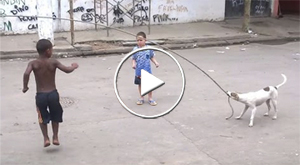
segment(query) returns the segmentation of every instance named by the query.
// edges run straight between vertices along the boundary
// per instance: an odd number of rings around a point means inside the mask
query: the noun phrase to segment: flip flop
[[[138,105],[142,105],[144,102],[144,100],[140,99],[135,103]]]
[[[158,104],[153,100],[149,100],[149,104],[152,106],[156,106]]]

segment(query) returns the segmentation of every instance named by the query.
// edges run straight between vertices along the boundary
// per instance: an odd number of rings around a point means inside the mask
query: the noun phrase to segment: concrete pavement
[[[186,87],[184,96],[179,105],[169,114],[157,119],[142,119],[132,115],[123,108],[115,96],[113,85],[114,73],[123,55],[114,56],[59,59],[63,64],[69,65],[73,62],[79,62],[79,68],[69,75],[57,70],[57,85],[64,108],[64,121],[60,126],[59,134],[61,145],[43,148],[43,139],[37,121],[37,115],[34,102],[35,92],[34,75],[30,75],[29,90],[26,94],[21,93],[22,85],[22,75],[28,63],[29,59],[15,60],[1,60],[1,156],[1,165],[51,165],[55,164],[64,165],[191,165],[299,165],[300,139],[299,101],[300,95],[300,70],[299,41],[282,45],[270,45],[254,44],[229,46],[230,49],[219,47],[189,49],[176,51],[199,66],[211,76],[226,90],[245,92],[255,91],[270,85],[276,85],[282,82],[281,72],[285,74],[288,79],[286,84],[279,88],[278,109],[278,120],[271,120],[275,110],[271,109],[269,118],[263,115],[268,110],[265,104],[258,107],[254,121],[254,127],[248,127],[251,112],[247,111],[241,120],[233,119],[243,110],[244,105],[238,102],[230,101],[235,111],[234,117],[229,120],[224,119],[231,114],[226,95],[208,78],[193,66],[180,58],[175,56],[183,68],[186,78]],[[154,96],[158,104],[155,108],[147,104],[138,107],[135,103],[138,97],[137,87],[133,83],[134,70],[130,66],[130,59],[123,66],[118,77],[118,89],[122,99],[126,105],[136,112],[143,114],[153,115],[166,110],[175,103],[181,88],[180,75],[175,63],[165,55],[157,53],[157,59],[160,64],[160,68],[153,68],[153,74],[167,83],[153,92]],[[49,127],[49,135],[52,136],[52,131]]]
[[[149,35],[147,36],[148,40],[155,41],[171,49],[178,49],[202,47],[237,44],[247,42],[261,42],[277,40],[284,40],[291,41],[299,39],[299,17],[293,16],[286,16],[280,19],[270,18],[252,18],[250,27],[253,32],[252,34],[246,33],[241,31],[242,19],[233,19],[220,22],[200,22],[184,24],[160,25],[151,26]],[[54,56],[59,57],[81,56],[126,53],[132,50],[132,42],[134,42],[134,36],[115,30],[109,30],[110,34],[108,38],[105,28],[97,31],[93,30],[87,31],[75,31],[75,44],[73,47],[71,44],[70,32],[65,32],[55,33],[55,39]],[[35,45],[38,40],[38,34],[28,34],[24,35],[1,36],[0,46],[1,44],[0,59],[25,58],[31,58],[36,57]],[[130,33],[135,34],[139,31],[143,31],[148,32],[148,26],[136,26],[119,29]]]

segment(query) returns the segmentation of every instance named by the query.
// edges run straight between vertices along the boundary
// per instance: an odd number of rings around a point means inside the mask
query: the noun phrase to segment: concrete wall
[[[97,22],[99,24],[115,27],[136,26],[144,25],[143,21],[147,22],[151,18],[151,24],[166,24],[183,23],[199,21],[217,21],[224,20],[225,6],[225,0],[151,0],[151,6],[148,0],[121,0],[117,3],[113,0],[108,0],[108,15],[106,15],[106,0],[96,0],[96,11],[94,11],[94,0],[74,0],[74,19],[80,21],[75,23],[75,30],[80,30],[95,29],[95,25],[93,23]],[[18,17],[10,17],[0,18],[0,34],[13,34],[36,33],[38,24],[37,17],[36,0],[0,0],[0,14],[12,15]],[[54,31],[69,31],[70,27],[70,21],[57,19],[58,18],[69,18],[69,0],[52,0],[53,20],[53,27]],[[25,15],[31,16],[29,17],[23,15]]]

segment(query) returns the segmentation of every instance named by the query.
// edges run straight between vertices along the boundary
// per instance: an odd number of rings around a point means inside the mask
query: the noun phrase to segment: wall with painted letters
[[[225,0],[155,0],[151,0],[151,5],[149,0],[95,0],[97,4],[94,4],[94,0],[74,0],[74,19],[79,21],[75,23],[75,30],[82,30],[95,29],[94,22],[103,25],[117,27],[136,26],[147,25],[150,19],[151,24],[171,24],[192,22],[201,21],[219,21],[224,20],[225,12]],[[15,34],[36,33],[38,26],[37,7],[36,0],[0,0],[0,15],[5,15],[8,17],[0,17],[0,34]],[[48,19],[53,19],[53,28],[56,32],[61,31],[69,31],[70,27],[70,21],[58,19],[59,18],[70,18],[69,0],[52,0],[52,18]],[[104,27],[98,26],[99,29]]]

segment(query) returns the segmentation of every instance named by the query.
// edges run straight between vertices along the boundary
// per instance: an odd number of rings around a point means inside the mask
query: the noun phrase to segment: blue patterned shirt
[[[152,50],[143,50],[145,51],[140,51],[136,53],[132,56],[132,59],[136,61],[135,77],[136,76],[141,76],[141,69],[143,69],[150,73],[151,75],[152,73],[151,68],[151,64],[150,59],[154,57],[154,51]],[[134,50],[138,49],[138,46],[136,46],[132,49]]]

